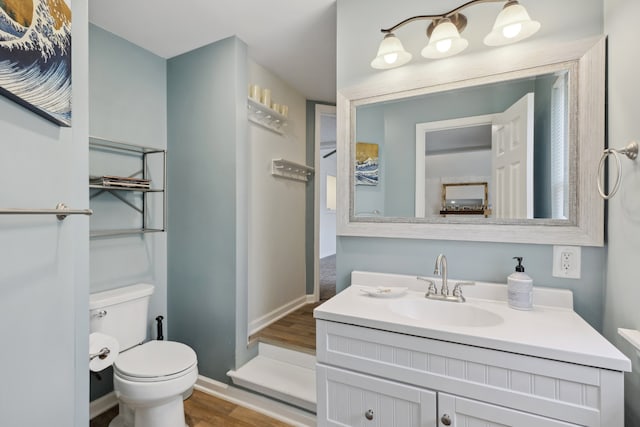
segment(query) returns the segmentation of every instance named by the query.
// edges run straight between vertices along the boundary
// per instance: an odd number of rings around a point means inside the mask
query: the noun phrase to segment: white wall
[[[305,137],[306,128],[305,99],[270,71],[250,60],[249,65],[249,84],[258,84],[261,88],[271,88],[273,102],[289,105],[289,121],[283,136],[250,122],[248,135],[250,156],[250,168],[247,172],[250,178],[249,217],[249,258],[248,315],[250,331],[266,316],[295,301],[303,299],[306,295],[305,230],[305,183],[271,176],[271,160],[281,158],[304,165],[306,156]]]
[[[330,148],[320,150],[320,169],[318,179],[320,179],[320,205],[319,218],[320,222],[319,249],[319,257],[322,258],[336,254],[336,211],[327,209],[327,175],[337,177],[337,157],[335,153],[324,159],[325,155],[335,150],[335,146]]]
[[[604,318],[604,335],[632,360],[633,372],[625,374],[626,427],[640,426],[640,361],[634,349],[617,334],[617,328],[640,329],[640,312],[637,305],[640,300],[640,286],[638,276],[638,260],[640,256],[640,161],[632,161],[622,158],[623,182],[617,195],[608,202],[608,242],[607,275]],[[605,0],[605,30],[608,35],[608,102],[609,131],[608,146],[614,148],[621,148],[630,141],[640,139],[640,106],[637,101],[640,96],[640,81],[638,77],[640,58],[637,54],[637,44],[640,39],[640,28],[636,22],[640,17],[640,3],[636,0]],[[612,170],[610,181],[614,179]],[[615,162],[609,161],[610,167]]]
[[[89,281],[88,266],[89,218],[85,216],[70,216],[61,223],[53,216],[0,216],[0,322],[2,381],[0,389],[0,426],[87,426],[89,421],[88,400],[88,299]],[[72,1],[72,48],[73,115],[71,128],[62,128],[36,115],[5,97],[0,95],[0,128],[2,132],[2,153],[0,157],[0,208],[54,208],[58,202],[65,202],[70,208],[88,208],[87,174],[88,92],[87,4],[83,1]]]
[[[420,65],[428,61],[420,56],[420,52],[427,42],[425,35],[426,21],[411,23],[393,33],[402,41],[405,50],[413,54],[413,60],[408,65],[392,70],[382,71],[371,69],[370,63],[374,57],[382,37],[381,28],[388,28],[411,16],[434,13],[440,13],[462,3],[449,0],[400,0],[393,2],[393,8],[387,0],[337,0],[337,90],[367,81],[371,82],[388,81],[391,76],[400,80],[410,78],[412,72],[420,72]],[[551,37],[555,41],[577,39],[594,35],[602,30],[602,0],[521,0],[532,18],[541,22],[541,29],[535,36],[538,40]],[[481,52],[488,48],[481,42],[488,33],[504,3],[497,2],[476,5],[464,11],[469,23],[463,34],[469,42],[469,46],[462,55]],[[446,73],[449,66],[455,66],[455,56],[442,62],[442,72]],[[508,47],[501,50],[508,54]]]

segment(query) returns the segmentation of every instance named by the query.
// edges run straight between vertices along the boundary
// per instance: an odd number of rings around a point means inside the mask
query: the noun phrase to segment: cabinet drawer
[[[383,427],[437,427],[436,410],[436,393],[397,383],[318,364],[316,367],[317,373],[318,400],[317,404],[318,426]]]

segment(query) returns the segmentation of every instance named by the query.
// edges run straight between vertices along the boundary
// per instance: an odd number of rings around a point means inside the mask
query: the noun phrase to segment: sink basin
[[[419,320],[434,324],[464,327],[482,327],[495,326],[503,323],[504,319],[499,315],[488,310],[464,303],[447,302],[430,300],[426,299],[407,299],[395,300],[389,303],[389,308],[394,314],[412,319]]]

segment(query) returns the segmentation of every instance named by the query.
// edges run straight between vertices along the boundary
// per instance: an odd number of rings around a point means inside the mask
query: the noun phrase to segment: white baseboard
[[[98,416],[107,411],[118,404],[115,392],[111,392],[103,396],[90,402],[90,420]]]
[[[249,336],[254,334],[273,323],[282,318],[301,307],[311,302],[315,302],[315,298],[314,295],[305,295],[281,306],[257,319],[253,320],[249,322]]]
[[[258,395],[206,377],[200,375],[194,387],[197,390],[217,397],[247,408],[296,427],[312,427],[316,426],[316,416],[306,411],[275,401],[264,396]]]

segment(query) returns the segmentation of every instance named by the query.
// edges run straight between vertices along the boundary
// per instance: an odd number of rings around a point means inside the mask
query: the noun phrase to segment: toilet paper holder
[[[103,347],[98,353],[90,354],[90,361],[96,358],[97,357],[102,360],[106,358],[110,353],[111,351],[109,348],[105,347]]]

